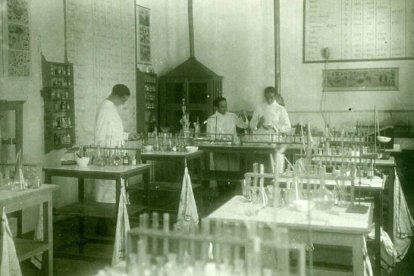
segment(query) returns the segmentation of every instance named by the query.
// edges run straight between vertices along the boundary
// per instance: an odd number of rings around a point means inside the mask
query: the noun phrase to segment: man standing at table
[[[207,133],[218,140],[224,140],[238,143],[238,138],[236,128],[237,127],[244,129],[248,128],[248,121],[246,117],[243,119],[235,114],[227,111],[227,102],[225,97],[217,97],[213,102],[216,112],[207,119]],[[210,153],[210,168],[214,170],[229,171],[239,170],[240,159],[236,156],[230,156],[225,153],[214,153]],[[220,184],[219,186],[216,181],[210,181],[210,187],[215,189],[218,185],[219,189],[226,189],[226,182]]]
[[[116,84],[112,89],[112,93],[100,105],[97,112],[95,124],[95,146],[111,147],[111,148],[124,146],[126,140],[133,140],[138,138],[136,133],[126,133],[123,127],[122,120],[118,112],[117,108],[125,103],[130,98],[130,91],[128,87],[122,84]],[[95,198],[97,202],[115,203],[115,197],[116,193],[113,181],[99,180],[95,185]]]
[[[207,123],[207,133],[212,134],[222,134],[233,135],[232,139],[237,136],[236,127],[244,129],[248,127],[248,123],[247,118],[244,120],[239,116],[233,113],[227,111],[227,103],[226,98],[222,97],[217,97],[213,102],[214,107],[216,112],[208,118]]]
[[[253,114],[252,118],[250,122],[250,127],[254,133],[286,133],[291,130],[291,126],[289,118],[286,109],[276,101],[278,95],[274,87],[267,87],[264,91],[266,103],[263,104],[257,107]]]

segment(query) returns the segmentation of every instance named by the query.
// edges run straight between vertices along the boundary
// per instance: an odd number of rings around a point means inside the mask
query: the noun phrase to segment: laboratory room
[[[414,143],[414,0],[0,0],[0,209],[1,215],[0,276],[60,275],[65,276],[346,276],[404,276],[414,275]]]

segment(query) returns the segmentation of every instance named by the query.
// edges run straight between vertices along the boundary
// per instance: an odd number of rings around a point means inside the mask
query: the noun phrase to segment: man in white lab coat
[[[216,112],[207,119],[207,132],[209,135],[217,140],[225,140],[225,141],[238,143],[238,138],[236,130],[237,127],[244,129],[248,128],[248,122],[247,117],[242,118],[242,117],[230,112],[227,112],[227,102],[225,97],[218,97],[213,102]],[[236,156],[230,155],[223,153],[214,153],[210,153],[210,169],[214,170],[235,171],[239,171],[240,159]],[[216,181],[210,181],[210,187],[214,188],[218,186]],[[220,189],[225,187],[228,183],[223,183],[219,187]]]
[[[124,131],[122,120],[118,112],[117,108],[125,103],[130,98],[130,91],[128,87],[122,84],[116,84],[112,89],[112,93],[102,102],[97,111],[95,126],[95,145],[106,147],[118,147],[123,146],[126,140],[131,139],[136,139],[137,135],[134,133],[128,133]],[[98,180],[95,185],[95,200],[98,202],[115,203],[115,185],[114,181]]]
[[[274,87],[267,87],[264,92],[265,96],[266,103],[263,104],[257,107],[253,114],[252,118],[250,122],[250,127],[254,133],[288,133],[291,129],[291,125],[286,109],[276,101],[278,95]]]
[[[227,134],[231,139],[237,137],[236,127],[244,129],[248,127],[248,123],[247,118],[242,119],[241,117],[233,113],[227,111],[227,103],[226,98],[222,97],[217,97],[213,102],[216,112],[208,118],[207,123],[207,133],[211,134]],[[222,135],[223,139],[226,135]]]

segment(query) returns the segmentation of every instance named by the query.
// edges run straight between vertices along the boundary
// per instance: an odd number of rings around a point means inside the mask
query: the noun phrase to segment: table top
[[[365,158],[360,160],[358,156],[352,157],[344,157],[344,158],[338,155],[339,156],[319,156],[317,155],[312,157],[312,161],[320,161],[322,160],[328,162],[343,163],[341,162],[347,163],[359,164],[361,161],[363,165],[371,162],[371,159],[365,159]],[[396,166],[395,159],[392,155],[387,159],[372,159],[373,163],[377,166],[384,167],[394,167]]]
[[[58,189],[58,185],[52,185],[48,184],[48,185],[43,184],[43,185],[36,189],[28,189],[21,191],[16,191],[8,190],[4,189],[0,190],[0,205],[4,206],[9,204],[10,203],[15,203],[20,201],[25,198],[34,198],[38,194],[45,194],[51,192],[52,192]]]
[[[378,166],[387,167],[395,167],[396,165],[395,158],[394,156],[390,156],[389,159],[379,159],[375,160],[375,164]]]
[[[360,179],[358,177],[354,179],[354,184],[355,188],[359,188],[369,190],[384,190],[386,181],[386,176],[382,178],[375,176],[374,178],[370,178],[364,177]],[[320,178],[315,178],[315,176],[307,178],[303,176],[297,178],[299,183],[308,184],[320,184],[321,182]],[[342,183],[341,179],[333,179],[334,177],[330,174],[325,175],[325,184],[328,186],[335,186]],[[263,177],[269,179],[274,179],[274,174],[266,173],[267,174],[250,173],[246,173],[245,176],[252,177],[259,177],[257,178]],[[288,180],[293,181],[293,177],[279,176],[278,181],[285,184]],[[351,179],[346,179],[342,181],[345,186],[351,186]]]
[[[194,158],[199,157],[203,154],[203,150],[196,150],[198,151],[190,152],[184,152],[164,151],[157,151],[145,152],[141,153],[141,158],[145,160],[147,159],[156,158]]]
[[[216,142],[218,143],[199,143],[198,146],[201,149],[207,150],[222,149],[246,151],[263,150],[270,150],[274,151],[280,148],[280,147],[285,144],[266,143],[253,143],[235,144],[220,142]],[[292,150],[301,150],[303,145],[299,144],[286,144],[288,146],[287,151]]]
[[[307,230],[309,225],[307,212],[302,212],[298,211],[292,207],[277,208],[276,213],[274,208],[270,207],[259,209],[257,215],[250,215],[254,206],[242,196],[235,196],[207,217],[209,220],[218,220],[230,222],[247,222],[252,221],[265,223],[276,222],[281,226],[297,230]],[[362,205],[368,206],[368,211],[364,214],[346,213],[346,208],[342,207],[334,206],[331,210],[325,211],[313,209],[311,213],[311,221],[310,226],[313,231],[326,232],[335,232],[349,234],[366,234],[370,232],[373,213],[373,207],[372,203],[366,203]]]
[[[114,166],[103,166],[89,165],[86,167],[81,167],[77,165],[67,165],[49,166],[43,167],[43,171],[50,174],[55,175],[67,176],[86,175],[106,175],[121,176],[133,174],[137,174],[150,168],[150,165],[146,164],[140,164],[138,165],[130,165],[124,166],[126,165]]]

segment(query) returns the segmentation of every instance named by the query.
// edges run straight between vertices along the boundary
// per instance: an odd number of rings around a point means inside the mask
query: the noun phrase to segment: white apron
[[[99,107],[97,113],[95,124],[95,145],[99,145],[105,147],[111,147],[111,148],[123,146],[128,137],[128,133],[125,132],[123,127],[122,120],[115,105],[109,100],[105,99]],[[112,203],[116,202],[115,198],[116,196],[115,181],[109,180],[96,180],[94,187],[94,197],[97,202]]]

